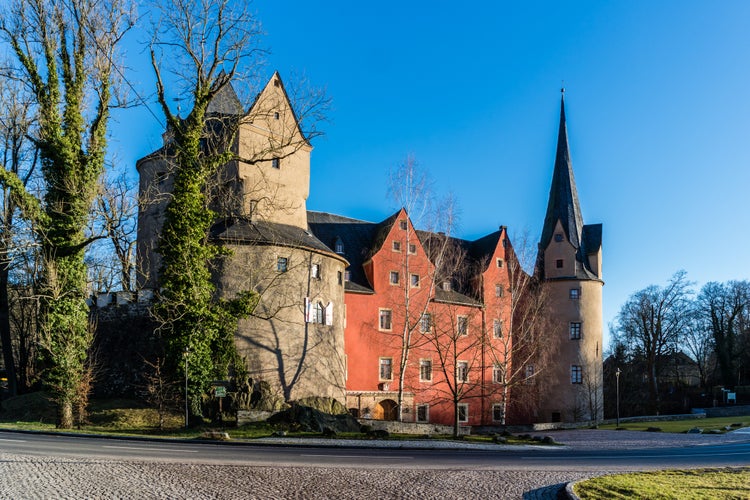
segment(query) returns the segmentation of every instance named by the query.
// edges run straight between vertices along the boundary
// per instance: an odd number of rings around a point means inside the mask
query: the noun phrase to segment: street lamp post
[[[190,351],[189,351],[188,347],[185,347],[183,354],[185,365],[185,427],[187,430],[189,421],[188,400],[188,359]]]
[[[620,419],[619,404],[620,400],[619,393],[619,382],[621,371],[618,367],[615,373],[616,377],[616,427],[619,428],[620,424]]]

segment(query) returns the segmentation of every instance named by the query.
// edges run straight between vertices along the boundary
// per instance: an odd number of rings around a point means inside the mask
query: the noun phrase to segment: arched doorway
[[[393,421],[397,420],[397,404],[394,400],[387,399],[386,400],[380,401],[375,407],[373,414],[373,418],[377,420],[382,420]]]

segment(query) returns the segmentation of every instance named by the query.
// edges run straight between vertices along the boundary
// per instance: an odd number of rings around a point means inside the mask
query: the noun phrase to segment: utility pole
[[[620,416],[619,405],[620,401],[619,392],[619,382],[621,371],[618,367],[615,373],[616,377],[616,427],[619,428],[620,424]]]

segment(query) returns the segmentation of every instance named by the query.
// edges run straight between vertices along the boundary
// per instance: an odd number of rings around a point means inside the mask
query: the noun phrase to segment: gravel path
[[[134,499],[271,499],[282,498],[305,499],[394,498],[486,498],[544,500],[556,499],[561,486],[566,482],[621,471],[617,470],[558,470],[528,470],[519,466],[518,470],[442,470],[329,468],[184,464],[113,460],[96,460],[34,457],[0,453],[0,498],[58,499],[109,498]],[[711,444],[744,441],[750,441],[750,434],[730,433],[723,435],[684,435],[622,431],[581,430],[548,432],[557,441],[575,449],[612,449]],[[378,442],[366,442],[367,447]],[[422,446],[429,443],[414,441]]]

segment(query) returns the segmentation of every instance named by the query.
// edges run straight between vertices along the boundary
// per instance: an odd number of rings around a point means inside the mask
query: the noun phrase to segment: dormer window
[[[450,281],[448,280],[442,282],[442,289],[445,291],[450,291],[452,290],[452,286]]]
[[[340,254],[344,254],[344,245],[342,240],[338,237],[337,238],[334,247],[335,253]]]

